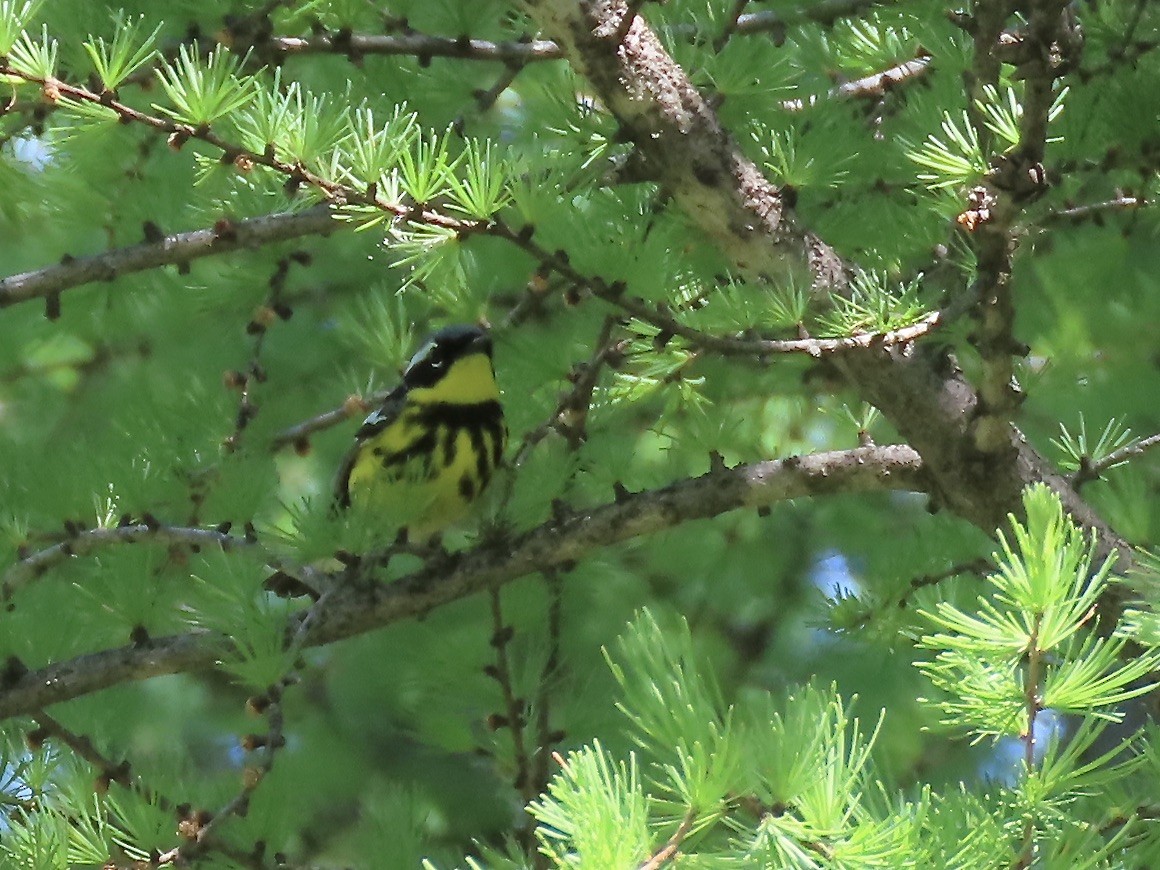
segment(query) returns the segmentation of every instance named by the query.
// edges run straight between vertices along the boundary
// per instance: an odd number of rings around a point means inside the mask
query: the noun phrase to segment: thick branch
[[[1062,33],[1065,0],[1036,0],[1031,5],[1030,26],[1023,45],[1029,50],[1028,59],[1018,69],[1024,80],[1019,146],[1011,153],[994,157],[988,182],[972,192],[973,204],[963,225],[971,229],[977,258],[978,324],[974,341],[982,363],[979,382],[980,410],[975,426],[975,443],[981,451],[997,455],[1002,462],[1010,459],[1010,423],[1022,398],[1014,377],[1013,356],[1027,353],[1013,336],[1015,309],[1012,284],[1012,256],[1018,240],[1013,228],[1025,204],[1041,196],[1046,190],[1046,175],[1042,163],[1046,144],[1049,115],[1054,98],[1056,36]],[[988,31],[981,39],[976,32],[976,69],[998,70],[994,35]],[[990,26],[1004,26],[1006,17],[989,16]],[[983,118],[974,122],[980,137],[987,131]],[[1004,3],[994,3],[1002,15],[1009,10]]]
[[[281,213],[233,222],[222,222],[210,228],[175,234],[129,247],[119,248],[0,279],[0,308],[39,297],[48,297],[77,286],[100,281],[112,281],[124,275],[172,264],[182,264],[208,256],[255,248],[304,236],[325,234],[345,225],[334,220],[330,207],[317,207],[301,212]]]
[[[794,225],[776,190],[737,147],[685,73],[665,51],[639,15],[620,42],[615,39],[626,12],[624,0],[535,0],[530,6],[546,32],[560,42],[574,66],[588,77],[597,95],[619,121],[623,132],[645,159],[645,170],[668,190],[690,220],[744,272],[758,276],[808,268],[815,285],[841,286],[850,269],[819,239]],[[1007,513],[1021,515],[1021,488],[1041,479],[1054,489],[1077,521],[1098,532],[1103,551],[1118,550],[1123,564],[1131,564],[1131,549],[1075,494],[1068,482],[1004,420],[1003,435],[1015,454],[1010,462],[997,463],[977,449],[970,423],[979,410],[977,395],[945,352],[924,352],[918,346],[902,345],[880,351],[836,357],[836,363],[866,399],[879,408],[922,457],[940,503],[989,533],[1004,523]],[[1110,596],[1104,603],[1114,608],[1118,601]]]
[[[510,541],[481,546],[458,557],[449,568],[446,563],[429,566],[389,584],[349,584],[333,591],[327,608],[316,614],[303,639],[303,646],[316,646],[363,633],[428,612],[440,606],[534,572],[563,567],[612,544],[665,530],[690,520],[710,518],[740,508],[758,508],[794,498],[844,492],[924,489],[925,483],[920,457],[907,446],[896,445],[831,452],[714,470],[698,478],[684,480],[664,488],[624,496],[609,504],[551,521]],[[148,644],[93,653],[16,676],[10,662],[8,679],[0,692],[0,718],[25,715],[54,704],[123,683],[160,675],[207,668],[228,654],[230,639],[217,632],[201,630],[154,640]],[[302,615],[296,615],[287,626],[287,635],[295,638]]]
[[[843,263],[823,241],[797,227],[782,203],[779,191],[744,154],[721,124],[699,91],[667,53],[642,16],[636,15],[620,40],[629,11],[623,0],[539,0],[530,4],[533,13],[561,45],[576,70],[586,76],[646,162],[652,176],[728,257],[748,273],[782,277],[803,272],[802,252],[806,251],[810,276],[818,288],[844,287],[846,277]]]

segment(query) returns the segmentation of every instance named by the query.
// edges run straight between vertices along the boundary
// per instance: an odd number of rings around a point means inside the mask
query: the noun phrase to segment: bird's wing
[[[370,438],[389,426],[398,419],[405,402],[406,390],[401,384],[389,394],[381,406],[367,417],[355,435],[355,443],[348,451],[340,466],[335,485],[335,503],[342,508],[350,507],[349,477],[360,453],[362,445]]]

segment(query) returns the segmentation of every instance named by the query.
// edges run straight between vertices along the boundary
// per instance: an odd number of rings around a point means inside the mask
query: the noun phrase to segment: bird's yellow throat
[[[499,394],[490,357],[486,353],[476,352],[456,360],[444,376],[434,386],[410,388],[408,398],[420,404],[444,403],[449,404],[478,404],[498,400]]]

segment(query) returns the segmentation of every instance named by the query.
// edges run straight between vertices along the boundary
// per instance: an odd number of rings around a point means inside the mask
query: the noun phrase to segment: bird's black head
[[[414,355],[404,371],[403,382],[409,388],[431,387],[446,375],[456,361],[473,354],[485,354],[490,361],[492,353],[492,344],[488,331],[473,325],[454,325],[443,328],[431,335]]]

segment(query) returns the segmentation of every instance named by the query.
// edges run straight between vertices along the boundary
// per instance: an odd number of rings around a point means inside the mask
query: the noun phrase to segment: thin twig
[[[766,10],[740,15],[737,21],[736,30],[737,34],[748,34],[773,31],[778,32],[800,24],[815,23],[824,26],[830,26],[840,19],[855,16],[877,5],[887,5],[891,0],[817,0],[788,9],[779,11]]]
[[[778,339],[756,339],[714,336],[684,325],[665,310],[624,292],[622,285],[609,284],[601,278],[582,274],[572,266],[564,255],[547,251],[528,234],[518,232],[498,220],[489,228],[488,233],[508,240],[538,260],[542,269],[556,272],[576,286],[585,288],[589,293],[668,334],[684,338],[700,348],[727,355],[762,356],[789,353],[802,353],[816,357],[839,352],[904,344],[914,341],[935,329],[942,321],[941,314],[936,311],[907,326],[884,333],[864,333],[843,338],[782,340]]]
[[[524,67],[524,63],[511,63],[505,67],[494,83],[490,87],[473,91],[473,96],[475,100],[475,110],[482,115],[492,108],[502,93],[510,87],[520,72]],[[467,123],[466,110],[463,110],[452,123],[452,128],[462,135]]]
[[[204,822],[190,825],[188,840],[180,846],[160,856],[157,861],[157,866],[184,864],[202,855],[208,850],[218,848],[217,832],[221,825],[233,816],[245,814],[256,788],[261,784],[272,769],[277,752],[286,744],[283,733],[284,721],[281,696],[284,684],[271,690],[264,713],[267,723],[267,734],[258,736],[254,734],[249,739],[260,743],[260,756],[257,764],[245,766],[242,776],[242,784],[237,793],[224,805]]]
[[[980,576],[996,570],[996,566],[988,559],[980,557],[956,564],[942,571],[920,575],[911,579],[904,594],[897,599],[891,599],[874,608],[869,608],[852,621],[855,628],[870,624],[880,614],[889,609],[901,609],[908,606],[913,595],[921,589],[928,588],[949,579],[967,574]]]
[[[116,783],[139,794],[148,802],[155,802],[164,809],[172,811],[173,805],[167,799],[132,778],[130,764],[126,761],[115,762],[101,752],[90,738],[73,731],[43,710],[31,714],[38,726],[38,732],[29,733],[29,741],[40,744],[45,738],[55,739],[96,768],[104,785]]]
[[[521,795],[525,803],[534,800],[538,794],[531,776],[531,762],[528,755],[526,737],[526,700],[517,697],[513,684],[513,675],[507,649],[513,635],[513,629],[504,622],[500,590],[497,586],[489,591],[490,609],[493,631],[490,643],[495,651],[495,664],[489,673],[501,688],[504,710],[502,718],[497,721],[497,727],[506,727],[511,735],[515,770],[512,785]]]
[[[1103,472],[1143,454],[1154,447],[1160,446],[1160,433],[1131,443],[1110,453],[1097,462],[1088,462],[1072,475],[1072,484],[1074,488],[1079,488],[1085,483],[1099,478]]]
[[[664,846],[654,853],[647,861],[640,865],[639,870],[658,870],[679,854],[679,848],[691,830],[696,818],[696,811],[691,807],[682,818],[677,828]]]
[[[178,806],[169,798],[146,785],[140,778],[133,777],[130,763],[126,760],[115,762],[99,750],[91,739],[70,729],[41,709],[31,715],[37,723],[39,733],[30,734],[29,739],[38,743],[46,738],[58,741],[99,771],[98,791],[115,783],[136,794],[145,801],[175,815],[179,814]],[[225,843],[207,841],[206,847],[222,854],[240,866],[252,868],[263,868],[264,864],[252,854]]]
[[[240,172],[251,171],[254,166],[264,166],[286,176],[290,183],[313,186],[335,205],[354,204],[369,206],[408,221],[426,223],[466,235],[486,227],[486,222],[457,219],[422,208],[387,201],[378,196],[377,190],[372,186],[365,192],[322,177],[298,162],[291,163],[277,157],[272,149],[259,153],[241,147],[222,138],[207,125],[194,126],[137,110],[105,94],[101,95],[52,77],[47,78],[30,75],[13,68],[7,62],[0,62],[0,74],[10,75],[27,82],[41,85],[46,94],[52,93],[52,99],[66,98],[103,107],[113,112],[122,122],[139,124],[168,135],[171,147],[180,149],[189,139],[207,143],[222,152],[221,162],[236,166]]]
[[[560,651],[562,627],[562,580],[557,570],[543,572],[548,594],[547,628],[548,652],[540,677],[536,703],[536,751],[532,785],[536,794],[546,791],[550,776],[549,767],[553,744],[560,738],[551,731],[550,701],[551,697],[550,689],[556,682],[561,663]]]
[[[570,409],[582,408],[586,418],[588,405],[602,366],[618,344],[611,342],[611,334],[616,318],[606,318],[602,325],[593,354],[586,362],[573,366],[572,371],[578,373],[572,384],[572,388],[561,396],[552,412],[544,422],[526,431],[507,465],[510,470],[504,479],[502,493],[498,500],[501,513],[509,503],[514,490],[516,473],[523,465],[534,448],[553,431],[565,432],[571,430],[570,444],[578,430],[570,428]]]
[[[849,100],[869,98],[879,98],[908,82],[916,81],[930,71],[932,58],[927,54],[904,62],[883,71],[837,85],[829,89],[824,99],[839,100]],[[793,112],[802,111],[807,107],[819,104],[823,98],[815,94],[808,97],[785,100],[780,103],[785,110]]]
[[[381,35],[355,34],[322,34],[304,38],[292,37],[274,37],[269,42],[270,48],[279,53],[288,55],[324,53],[344,54],[355,57],[363,55],[408,55],[423,58],[440,57],[521,64],[530,62],[560,59],[563,55],[559,46],[554,42],[545,40],[498,42],[480,39],[434,36],[416,33]]]
[[[1049,212],[1046,216],[1046,220],[1079,222],[1091,218],[1097,218],[1101,215],[1108,212],[1129,211],[1155,205],[1155,200],[1129,195],[1121,195],[1105,201],[1072,206]]]
[[[251,709],[255,703],[260,704],[267,723],[267,734],[259,736],[249,736],[245,739],[261,752],[258,763],[245,768],[240,789],[225,805],[203,823],[192,825],[191,837],[188,841],[160,858],[158,865],[183,863],[207,850],[220,848],[214,835],[217,828],[230,817],[245,814],[253,793],[272,770],[277,752],[285,745],[283,696],[286,689],[299,680],[293,666],[278,682],[263,694],[246,702]],[[322,594],[306,612],[286,644],[287,658],[292,662],[296,661],[306,637],[330,601],[334,592],[333,587]]]
[[[520,64],[561,59],[565,55],[557,42],[545,39],[497,41],[460,36],[450,37],[411,32],[392,34],[363,34],[338,31],[303,37],[279,36],[255,46],[259,54],[339,54],[354,58],[369,55],[413,56],[423,59],[442,57],[474,61],[487,61]],[[737,0],[736,12],[718,40],[733,34],[750,34],[782,29],[809,22],[831,25],[838,19],[859,14],[863,10],[887,0],[826,0],[779,12],[766,11],[746,14],[740,14],[748,0]],[[627,31],[638,14],[642,0],[631,0],[620,24]]]
[[[279,259],[268,282],[269,293],[264,304],[258,308],[246,327],[246,332],[254,338],[249,360],[244,370],[232,373],[231,384],[239,390],[239,404],[233,432],[223,441],[223,448],[232,453],[238,449],[243,434],[255,417],[259,407],[252,399],[257,385],[266,380],[265,370],[261,364],[261,357],[269,327],[278,321],[289,319],[294,311],[283,300],[285,284],[292,265],[296,263],[309,263],[309,257],[299,250]]]
[[[356,395],[349,396],[340,406],[322,413],[282,430],[271,439],[270,446],[271,451],[277,451],[290,446],[302,453],[309,447],[309,438],[314,434],[340,424],[354,417],[367,414],[371,409],[386,400],[391,390],[384,389],[373,393],[364,398]]]
[[[1024,676],[1024,693],[1027,716],[1027,730],[1024,736],[1024,776],[1030,778],[1034,772],[1036,743],[1035,730],[1038,715],[1043,709],[1042,700],[1040,696],[1040,673],[1042,653],[1038,646],[1039,634],[1043,619],[1043,613],[1035,613],[1026,647],[1027,663]],[[1023,847],[1015,866],[1021,868],[1030,868],[1034,861],[1036,825],[1034,815],[1028,814],[1024,828]]]

